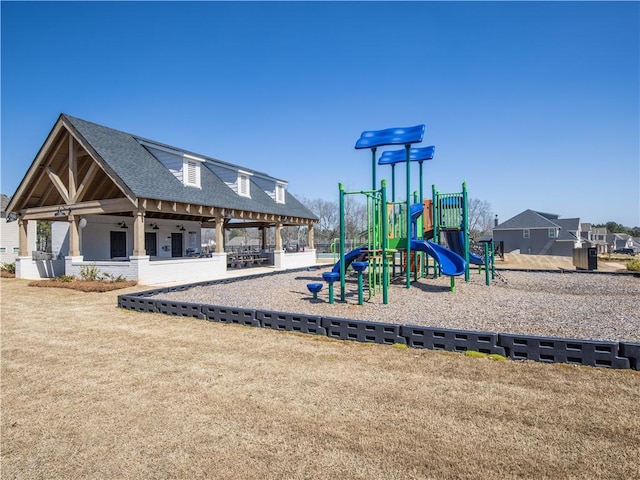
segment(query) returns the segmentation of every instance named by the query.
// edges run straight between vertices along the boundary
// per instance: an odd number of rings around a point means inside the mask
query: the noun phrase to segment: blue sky
[[[528,208],[597,223],[612,220],[628,226],[640,226],[640,2],[195,2],[1,2],[1,115],[2,193],[12,195],[61,112],[265,172],[288,181],[292,194],[337,201],[338,181],[353,190],[371,187],[370,153],[352,148],[363,130],[426,124],[424,145],[436,145],[435,159],[425,164],[424,182],[446,192],[458,192],[466,179],[470,196],[489,202],[502,222]],[[397,190],[404,193],[404,175],[397,175]],[[378,170],[378,178],[390,178],[390,167]],[[418,187],[416,167],[412,185]]]

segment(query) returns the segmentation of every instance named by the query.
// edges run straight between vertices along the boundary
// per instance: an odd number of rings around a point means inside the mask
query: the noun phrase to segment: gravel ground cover
[[[320,267],[302,271],[283,273],[255,278],[248,277],[226,284],[192,288],[188,290],[161,294],[158,298],[243,308],[261,309],[382,322],[481,331],[583,339],[640,342],[640,278],[632,275],[612,275],[503,271],[504,282],[496,278],[488,288],[484,282],[484,274],[471,273],[470,281],[466,284],[463,278],[456,278],[456,292],[449,292],[449,277],[419,279],[407,290],[402,279],[392,282],[389,292],[389,305],[382,304],[382,292],[366,300],[363,306],[357,305],[357,287],[355,277],[350,277],[347,285],[346,302],[328,303],[328,288],[325,284],[317,299],[313,299],[306,286],[309,282],[322,282],[322,273],[330,269]],[[339,300],[339,283],[335,283],[335,296]]]

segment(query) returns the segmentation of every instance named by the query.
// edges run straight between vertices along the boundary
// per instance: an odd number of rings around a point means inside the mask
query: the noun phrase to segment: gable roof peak
[[[548,218],[536,211],[531,209],[527,209],[519,214],[505,221],[494,228],[498,230],[544,228],[558,228],[559,226]]]

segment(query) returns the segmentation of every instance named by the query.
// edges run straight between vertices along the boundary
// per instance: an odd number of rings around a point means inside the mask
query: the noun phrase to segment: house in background
[[[268,231],[275,237],[275,247],[268,258],[276,270],[315,265],[314,225],[319,219],[286,190],[287,182],[264,173],[235,165],[207,156],[61,114],[7,206],[6,212],[16,216],[18,257],[16,261],[16,277],[21,278],[44,278],[62,274],[79,276],[83,267],[94,263],[101,272],[134,280],[142,284],[206,281],[222,277],[228,266],[224,243],[225,231],[234,228],[257,228],[260,232],[264,249]],[[52,221],[52,249],[58,258],[43,260],[32,256],[35,238],[35,224],[37,220]],[[286,226],[304,227],[308,237],[306,252],[287,253],[283,247],[282,230]],[[202,245],[202,229],[215,228],[215,252],[209,257],[196,256]]]
[[[607,232],[606,227],[595,227],[590,223],[580,223],[580,237],[583,242],[583,248],[591,247],[595,247],[598,254],[608,253]]]
[[[0,264],[4,265],[14,263],[19,253],[19,231],[17,218],[12,215],[9,219],[6,214],[6,208],[9,202],[9,198],[3,194],[0,198],[0,205],[1,209],[0,216]],[[29,251],[35,251],[36,247],[36,222],[32,222],[29,226],[29,230],[28,234],[29,240],[28,247]]]
[[[638,247],[634,248],[635,244],[634,240],[632,236],[624,233],[612,233],[607,236],[607,241],[609,248],[609,253],[612,253],[616,250],[627,248],[633,249],[636,253]]]
[[[503,241],[504,253],[517,252],[523,254],[541,255],[572,256],[574,248],[581,248],[583,242],[580,236],[580,218],[560,219],[558,214],[544,213],[528,209],[493,228],[493,239],[496,245]]]

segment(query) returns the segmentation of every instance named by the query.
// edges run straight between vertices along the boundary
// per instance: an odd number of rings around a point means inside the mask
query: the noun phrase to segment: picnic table
[[[269,259],[263,256],[258,252],[235,252],[227,254],[227,266],[230,268],[245,268],[255,266],[259,266],[268,261]]]

